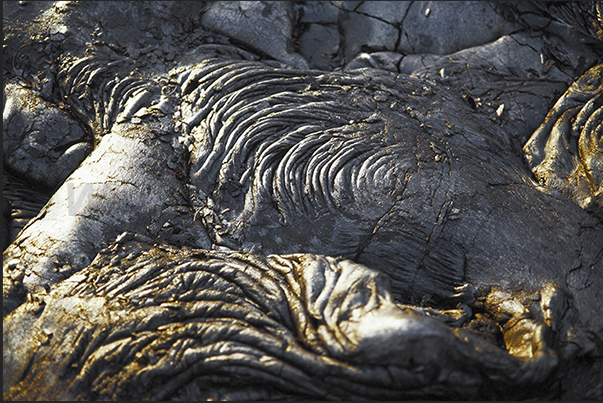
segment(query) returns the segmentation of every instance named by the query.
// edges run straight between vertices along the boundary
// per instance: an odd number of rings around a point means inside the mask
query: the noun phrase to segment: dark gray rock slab
[[[5,87],[6,102],[4,106],[3,117],[3,141],[4,165],[14,174],[26,179],[31,182],[52,190],[59,186],[79,165],[92,149],[91,138],[81,126],[78,121],[52,103],[44,100],[35,92],[18,84],[7,83]]]
[[[332,64],[337,55],[340,50],[340,44],[341,40],[338,28],[336,24],[315,24],[313,23],[299,36],[299,53],[307,59],[310,67],[320,69],[329,70],[334,67]]]
[[[342,2],[342,27],[345,32],[348,54],[353,55],[362,50],[394,50],[404,54],[413,54],[424,52],[442,55],[452,53],[465,48],[481,45],[496,40],[501,36],[519,29],[519,24],[505,19],[496,9],[495,2],[435,2],[382,1],[378,2]]]
[[[298,68],[307,67],[307,61],[300,55],[292,51],[293,45],[291,41],[293,28],[293,2],[264,2],[242,1],[228,1],[226,2],[213,2],[209,4],[201,19],[203,26],[209,29],[228,36],[256,50],[264,53],[280,61]]]

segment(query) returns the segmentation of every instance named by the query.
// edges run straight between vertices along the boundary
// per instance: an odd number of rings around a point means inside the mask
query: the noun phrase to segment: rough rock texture
[[[308,68],[308,62],[298,54],[293,52],[292,36],[293,32],[293,2],[282,1],[274,2],[240,1],[217,1],[209,4],[201,19],[202,25],[213,31],[226,35],[235,40],[253,48],[289,65],[299,68]]]
[[[5,2],[4,136],[3,375],[5,400],[409,399],[601,399],[603,395],[603,278],[601,61],[603,36],[600,3],[366,2]]]
[[[45,298],[29,301],[5,319],[5,382],[18,385],[4,395],[10,399],[28,398],[35,394],[52,400],[170,398],[180,400],[252,397],[257,399],[319,396],[325,398],[392,398],[398,396],[489,396],[499,388],[528,376],[544,379],[546,357],[527,364],[478,338],[468,329],[449,329],[442,318],[454,323],[451,315],[393,303],[385,277],[361,265],[345,260],[308,254],[260,256],[236,252],[222,252],[153,245],[140,236],[124,233],[116,243],[101,251],[93,263],[52,290]],[[37,339],[23,348],[15,335],[27,334],[26,326],[39,329]],[[483,379],[491,378],[494,390],[484,389]],[[510,298],[494,291],[483,304],[494,298]],[[537,354],[552,354],[545,349]]]
[[[603,119],[603,94],[601,90],[603,83],[603,66],[599,65],[586,75],[574,83],[557,102],[547,116],[546,120],[531,137],[524,147],[528,162],[537,179],[549,188],[556,190],[573,200],[583,208],[603,219],[603,127],[601,123]]]
[[[6,162],[17,175],[26,177],[33,183],[37,183],[53,190],[59,185],[74,171],[87,155],[91,148],[87,141],[86,133],[78,123],[55,105],[36,96],[26,89],[8,82],[4,90],[10,94],[4,107],[3,121],[4,127],[4,146]]]

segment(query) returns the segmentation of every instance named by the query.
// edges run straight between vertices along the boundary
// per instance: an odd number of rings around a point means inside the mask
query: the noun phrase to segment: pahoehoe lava
[[[18,47],[19,28],[10,26],[7,44],[18,49],[5,72],[4,142],[5,206],[10,238],[3,255],[4,399],[13,400],[520,399],[600,399],[603,395],[603,229],[602,218],[603,136],[600,3],[465,5],[467,15],[487,17],[497,28],[484,33],[484,43],[469,38],[464,26],[452,44],[441,43],[436,29],[429,41],[417,20],[433,18],[446,30],[446,2],[299,2],[132,3],[124,2],[57,2],[39,15],[52,23],[48,39]],[[164,53],[139,46],[152,37]],[[11,16],[34,5],[14,3]],[[150,26],[130,17],[135,12],[147,16]],[[394,45],[389,44],[390,27],[400,33]],[[49,58],[47,63],[33,62],[35,51]],[[109,11],[133,25],[111,22]],[[255,28],[272,29],[263,40]],[[340,31],[341,43],[335,47],[332,34]]]

